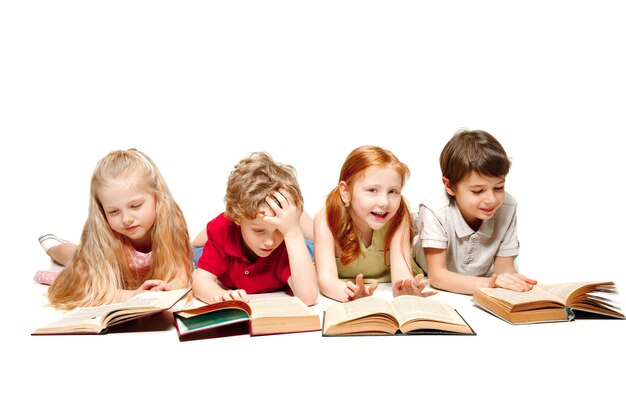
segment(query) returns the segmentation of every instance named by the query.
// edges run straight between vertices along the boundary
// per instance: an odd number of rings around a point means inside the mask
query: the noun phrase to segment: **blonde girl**
[[[392,282],[393,295],[410,294],[430,297],[434,292],[421,293],[428,283],[417,266],[412,263],[410,252],[410,242],[413,235],[409,207],[400,193],[410,173],[409,168],[397,159],[393,153],[376,146],[362,146],[352,151],[343,164],[338,184],[327,197],[325,208],[316,215],[314,221],[314,240],[316,269],[321,292],[327,297],[344,302],[372,294],[380,282]]]
[[[89,213],[78,245],[61,240],[52,235],[41,236],[40,242],[48,254],[58,263],[66,266],[53,281],[48,292],[49,300],[55,307],[69,309],[81,306],[101,305],[125,300],[140,292],[148,290],[167,290],[188,287],[193,269],[191,247],[185,219],[154,162],[145,154],[135,149],[111,152],[98,162],[91,179]]]

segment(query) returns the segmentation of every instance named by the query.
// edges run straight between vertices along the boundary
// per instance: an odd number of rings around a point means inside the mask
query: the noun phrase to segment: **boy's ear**
[[[342,201],[345,205],[349,204],[351,199],[350,193],[348,189],[348,187],[345,181],[341,181],[338,186],[339,188],[340,194]]]
[[[442,181],[444,185],[446,191],[449,195],[454,197],[455,196],[455,192],[453,188],[450,185],[450,180],[446,177],[442,177]]]

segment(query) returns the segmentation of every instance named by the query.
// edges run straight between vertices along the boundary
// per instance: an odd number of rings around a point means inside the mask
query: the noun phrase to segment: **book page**
[[[251,319],[254,319],[264,317],[291,317],[308,316],[314,314],[298,297],[288,297],[264,298],[257,298],[251,299],[248,303],[252,311]]]
[[[344,303],[338,303],[330,305],[326,312],[326,325],[328,326],[349,321],[366,316],[375,314],[386,313],[391,316],[395,316],[393,310],[390,304],[385,300],[371,296]]]
[[[187,293],[191,290],[187,289],[178,289],[169,291],[146,291],[138,294],[124,302],[110,305],[111,307],[115,306],[115,308],[111,309],[103,314],[104,322],[107,325],[125,318],[134,316],[138,316],[142,313],[146,313],[163,309],[167,309],[171,307]]]
[[[120,303],[122,307],[129,307],[133,308],[145,306],[147,307],[170,308],[187,293],[191,290],[185,288],[167,291],[147,291],[140,293],[123,303]]]
[[[363,298],[341,304],[344,308],[347,320],[351,320],[373,314],[386,313],[393,316],[394,312],[390,304],[386,300],[372,296]]]
[[[67,313],[59,319],[42,327],[42,329],[47,328],[73,327],[79,324],[92,324],[96,323],[98,327],[106,327],[103,321],[106,322],[113,317],[124,316],[138,311],[153,310],[161,308],[168,308],[174,304],[188,292],[188,289],[182,289],[164,292],[150,291],[141,293],[130,299],[122,303],[117,303],[100,306],[77,308]]]
[[[465,323],[455,310],[450,306],[444,302],[408,295],[396,297],[392,302],[397,320],[402,325],[410,320],[421,319],[465,325]]]
[[[119,308],[123,304],[118,303],[95,307],[91,307],[77,308],[67,313],[59,319],[42,327],[43,328],[57,328],[71,326],[84,323],[94,323],[99,326],[101,325],[100,321],[103,316]]]
[[[585,286],[597,284],[601,284],[601,282],[570,282],[572,283],[545,284],[539,285],[542,289],[560,299],[564,304],[574,292],[580,288]]]
[[[562,304],[562,300],[554,295],[549,293],[538,286],[534,286],[532,290],[525,292],[521,292],[500,288],[486,288],[482,287],[477,289],[477,290],[487,295],[504,301],[512,305],[522,304],[532,302],[549,300],[547,301],[555,301]]]

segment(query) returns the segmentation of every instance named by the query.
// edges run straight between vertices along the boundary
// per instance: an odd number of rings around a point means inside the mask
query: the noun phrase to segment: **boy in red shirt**
[[[192,242],[194,246],[204,245],[194,274],[192,287],[195,297],[209,304],[232,299],[248,301],[247,294],[281,290],[288,286],[296,296],[309,306],[316,303],[319,290],[314,266],[306,244],[301,224],[311,219],[303,213],[303,200],[293,167],[275,162],[267,153],[257,152],[239,162],[229,176],[225,198],[226,210],[208,223],[206,229]]]

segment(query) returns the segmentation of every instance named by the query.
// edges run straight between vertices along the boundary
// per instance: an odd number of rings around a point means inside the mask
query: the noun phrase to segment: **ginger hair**
[[[326,217],[328,225],[341,250],[340,257],[342,264],[346,265],[357,259],[361,253],[358,230],[351,216],[349,208],[345,207],[340,194],[340,187],[336,186],[326,198]],[[399,161],[397,157],[391,152],[376,146],[362,146],[353,150],[346,159],[340,171],[339,182],[345,182],[351,192],[356,181],[364,176],[367,169],[374,167],[383,167],[389,165],[396,169],[402,179],[402,187],[406,182],[411,174],[407,165]],[[402,222],[406,221],[409,226],[410,239],[413,234],[412,224],[408,204],[403,196],[398,211],[390,221],[390,226],[385,241],[384,249],[385,255],[385,266],[388,267],[386,257],[392,239]]]

